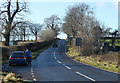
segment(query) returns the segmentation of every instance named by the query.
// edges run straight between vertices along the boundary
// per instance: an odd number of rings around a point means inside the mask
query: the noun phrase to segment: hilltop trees
[[[39,33],[41,32],[42,26],[43,25],[30,23],[29,26],[29,28],[31,32],[35,37],[36,42],[37,41]]]
[[[48,18],[45,18],[44,23],[46,29],[48,29],[48,28],[53,30],[55,33],[56,38],[58,34],[59,34],[61,22],[60,23],[60,18],[56,15],[52,15]]]
[[[10,0],[6,0],[8,1],[3,4],[0,5],[2,5],[0,9],[0,17],[4,26],[3,25],[4,31],[3,33],[2,33],[5,39],[5,45],[8,46],[9,46],[10,36],[11,31],[19,24],[24,22],[22,16],[23,18],[23,16],[27,11],[28,13],[27,2],[20,2],[17,0],[15,1],[17,2],[13,2]]]
[[[21,23],[16,26],[11,32],[11,40],[14,41],[17,39],[23,41],[25,41],[27,36],[30,35],[29,32],[29,27],[27,22],[23,23]]]

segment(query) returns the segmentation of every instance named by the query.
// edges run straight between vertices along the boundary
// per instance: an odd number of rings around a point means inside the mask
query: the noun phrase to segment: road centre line
[[[36,76],[32,75],[33,78]]]
[[[57,60],[55,56],[54,58]]]
[[[57,62],[61,64],[61,63],[58,59]]]
[[[88,79],[92,81],[96,81],[95,80],[79,72],[75,72],[75,73]],[[62,64],[63,66],[70,70],[71,70],[71,68],[64,64]],[[57,62],[60,62],[58,59]]]
[[[33,73],[33,70],[31,70],[31,73]]]
[[[68,69],[72,69],[71,68],[64,64],[61,64]]]
[[[75,72],[75,73],[80,75],[92,81],[96,81],[95,80],[79,72]]]
[[[31,74],[34,75],[33,71]]]
[[[35,78],[32,80],[37,81]]]
[[[97,81],[81,73],[76,71],[75,73],[88,79],[92,81]],[[71,68],[64,64],[61,64],[68,69],[72,69]],[[60,62],[59,59],[58,61],[55,55],[55,51],[54,53],[54,59],[55,57],[57,61]],[[60,46],[62,43],[59,45]],[[65,51],[65,53],[66,53],[66,52]]]

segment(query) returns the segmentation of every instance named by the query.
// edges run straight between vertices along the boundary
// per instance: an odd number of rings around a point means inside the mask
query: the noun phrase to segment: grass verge
[[[45,47],[42,49],[38,50],[34,52],[31,52],[32,59],[33,59],[37,58],[40,54],[51,46],[50,44],[49,46]]]
[[[100,55],[96,55],[86,56],[82,56],[74,49],[70,46],[67,46],[68,51],[67,54],[72,58],[75,60],[79,61],[83,63],[88,64],[92,66],[93,66],[103,69],[115,72],[120,73],[119,70],[120,68],[118,60],[118,57],[120,57],[120,53],[116,52],[110,52],[106,54]]]
[[[26,80],[23,80],[20,76],[15,74],[16,73],[12,73],[0,72],[1,76],[2,74],[1,81],[2,79],[1,83],[31,83],[32,81],[31,82]]]

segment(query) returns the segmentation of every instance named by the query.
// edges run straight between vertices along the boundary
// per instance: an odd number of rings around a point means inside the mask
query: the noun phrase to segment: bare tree
[[[17,27],[13,29],[10,33],[10,39],[13,41],[18,40],[16,39],[20,37],[19,36],[18,32]]]
[[[32,22],[29,26],[29,28],[31,32],[35,37],[36,42],[37,41],[39,33],[41,32],[42,26],[43,25],[37,24],[32,24]]]
[[[50,29],[43,30],[41,34],[39,36],[41,40],[47,41],[51,40],[55,38],[55,33],[52,29],[48,28]]]
[[[103,31],[102,36],[103,37],[109,37],[110,33],[110,30],[113,29],[109,27],[105,29],[103,29],[102,33]]]
[[[11,37],[13,41],[17,40],[18,37],[21,41],[25,41],[27,36],[29,35],[28,32],[29,27],[27,22],[23,23],[21,23],[16,26],[11,32]]]
[[[15,1],[17,2],[13,2],[10,0],[6,0],[8,1],[2,4],[1,3],[0,5],[2,5],[2,9],[1,7],[0,11],[1,9],[0,13],[0,17],[3,22],[4,20],[4,32],[2,33],[5,39],[5,45],[8,46],[9,46],[10,36],[10,32],[15,28],[17,24],[22,23],[23,23],[22,19],[23,20],[22,16],[23,18],[24,13],[28,12],[27,3],[28,2],[20,2],[17,0]]]
[[[71,35],[75,38],[78,37],[82,38],[83,44],[82,44],[84,48],[84,54],[87,55],[91,54],[94,51],[95,47],[95,43],[99,41],[101,36],[101,32],[100,23],[96,20],[94,15],[93,8],[90,8],[89,5],[85,4],[86,3],[82,3],[71,7],[69,7],[66,13],[65,22],[63,25],[63,31],[69,35]]]
[[[2,41],[2,29],[0,29],[0,41]]]
[[[0,20],[0,41],[2,41],[2,30],[3,32],[2,26],[2,22]]]
[[[60,18],[56,15],[52,15],[51,17],[47,18],[44,20],[45,28],[49,28],[53,30],[54,32],[55,30],[55,34],[56,38],[58,34],[59,34],[61,22],[60,23]]]
[[[63,32],[67,34],[67,40],[71,35],[72,37],[72,34],[71,31],[72,33],[71,29],[68,28],[70,28],[68,24],[67,23],[63,23],[62,28]]]

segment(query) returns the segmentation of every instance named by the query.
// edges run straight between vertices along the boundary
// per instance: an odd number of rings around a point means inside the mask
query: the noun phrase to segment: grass
[[[2,78],[2,83],[31,83],[26,80],[22,80],[24,79],[20,78],[20,76],[15,74],[16,73],[12,73],[0,72],[1,75],[2,73],[1,80]]]
[[[41,53],[50,47],[52,45],[48,45],[50,46],[45,47],[42,49],[38,50],[34,52],[31,52],[32,59],[33,59],[37,58],[40,54]]]
[[[120,67],[118,63],[118,56],[120,56],[120,54],[117,52],[110,52],[106,54],[102,55],[97,55],[85,56],[81,56],[76,50],[69,46],[67,46],[67,47],[69,51],[67,53],[70,57],[74,59],[83,63],[91,65],[99,68],[104,69],[115,72],[119,72]]]

